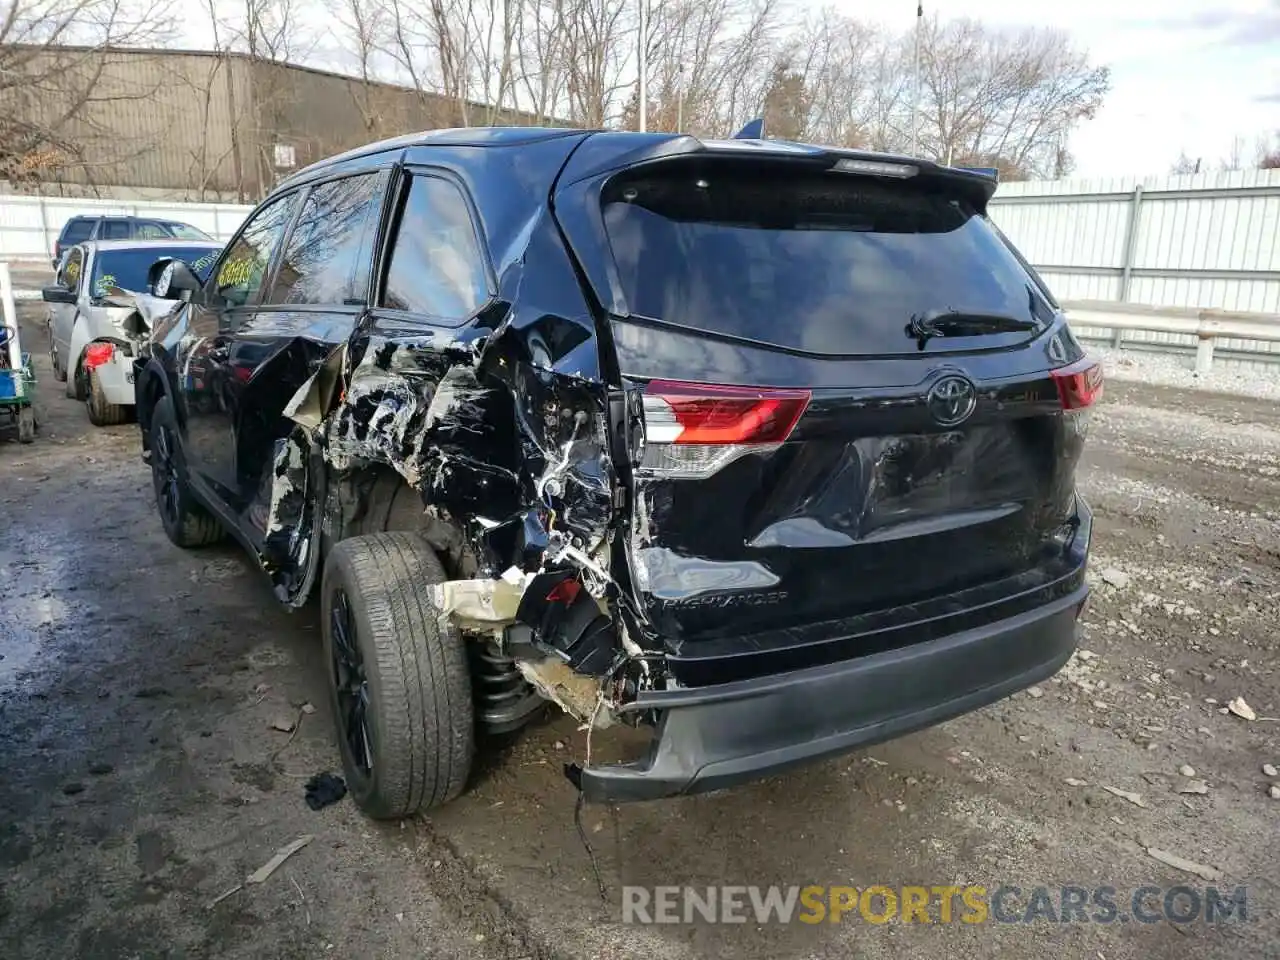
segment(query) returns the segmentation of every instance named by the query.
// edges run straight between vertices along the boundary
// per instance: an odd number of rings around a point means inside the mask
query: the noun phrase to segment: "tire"
[[[322,581],[322,627],[330,697],[347,784],[357,805],[374,819],[396,819],[449,802],[464,790],[475,754],[475,723],[465,642],[456,628],[441,625],[425,587],[447,579],[438,559],[423,538],[410,533],[380,533],[350,538],[335,545],[327,559]]]
[[[54,379],[59,382],[65,382],[67,379],[67,371],[61,364],[58,357],[56,346],[50,345],[50,358]]]
[[[20,443],[30,443],[34,441],[37,427],[34,409],[28,405],[20,410],[18,416],[18,435]]]
[[[96,426],[111,426],[125,423],[130,420],[133,410],[131,406],[111,403],[107,399],[96,370],[90,370],[87,375],[88,387],[86,405],[90,422]]]
[[[213,544],[223,539],[225,532],[218,520],[196,501],[189,487],[176,418],[169,397],[163,397],[152,411],[150,433],[151,465],[157,508],[165,533],[174,544],[183,548],[194,548]]]

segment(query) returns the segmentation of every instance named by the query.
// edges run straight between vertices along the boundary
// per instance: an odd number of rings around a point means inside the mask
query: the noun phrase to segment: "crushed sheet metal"
[[[315,373],[302,384],[284,408],[283,415],[309,430],[318,430],[322,425],[328,410],[332,408],[334,393],[338,387],[346,356],[346,344],[344,343],[330,353]]]
[[[566,663],[554,658],[548,658],[537,662],[522,660],[516,662],[517,667],[528,682],[540,693],[580,721],[588,723],[600,702],[600,685],[598,680],[577,674]],[[598,711],[594,726],[597,730],[613,725],[612,712],[606,708]]]
[[[600,601],[611,587],[608,533],[614,518],[613,466],[609,459],[604,397],[595,395],[593,384],[531,365],[514,343],[500,343],[505,326],[488,336],[461,340],[440,333],[391,338],[373,336],[363,348],[335,348],[291,398],[284,412],[311,437],[321,458],[340,475],[376,464],[390,467],[421,496],[425,508],[466,520],[462,532],[477,560],[476,578],[450,581],[428,588],[439,614],[461,629],[500,637],[505,626],[515,622],[523,592],[535,572],[577,567],[588,591]],[[288,487],[272,492],[272,519],[279,513],[275,501],[288,499]],[[493,576],[500,569],[509,569],[502,579]]]
[[[134,309],[149,329],[155,329],[158,321],[176,313],[179,308],[185,305],[184,301],[159,298],[146,293],[135,292],[113,287],[111,292],[102,301],[105,306]]]
[[[288,437],[277,441],[271,472],[271,480],[264,532],[264,565],[280,598],[292,604],[298,594],[305,596],[315,572],[311,554],[316,547],[313,541],[313,524],[307,508],[310,446],[302,431],[296,431]]]

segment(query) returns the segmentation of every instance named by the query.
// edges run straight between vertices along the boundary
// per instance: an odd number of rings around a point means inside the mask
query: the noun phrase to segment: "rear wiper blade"
[[[907,335],[916,340],[920,350],[924,349],[928,340],[937,337],[977,336],[990,333],[1039,331],[1043,327],[1038,321],[1021,319],[1000,314],[992,314],[958,311],[939,311],[913,315],[906,328]]]

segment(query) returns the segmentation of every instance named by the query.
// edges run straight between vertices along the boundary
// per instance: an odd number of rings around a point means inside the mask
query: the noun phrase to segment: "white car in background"
[[[133,358],[150,333],[153,321],[176,308],[176,302],[151,296],[149,281],[152,266],[161,258],[176,257],[191,265],[198,273],[211,267],[222,246],[210,241],[157,240],[153,241],[91,241],[74,245],[60,258],[54,284],[42,289],[42,299],[49,305],[48,316],[52,363],[56,379],[66,381],[66,396],[86,402],[90,421],[98,426],[122,423],[130,418],[134,407]]]

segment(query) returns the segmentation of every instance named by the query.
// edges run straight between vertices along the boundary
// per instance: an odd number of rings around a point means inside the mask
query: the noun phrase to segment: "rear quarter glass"
[[[834,355],[890,355],[914,352],[917,344],[906,332],[912,316],[951,311],[992,314],[1046,325],[1055,311],[1008,245],[976,209],[935,182],[897,181],[822,171],[780,176],[777,171],[730,169],[730,165],[709,163],[696,167],[676,166],[614,178],[603,196],[603,215],[627,308],[634,315],[693,329],[811,353]],[[1035,331],[994,333],[929,342],[929,353],[1013,346],[1036,336]]]

